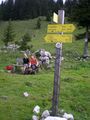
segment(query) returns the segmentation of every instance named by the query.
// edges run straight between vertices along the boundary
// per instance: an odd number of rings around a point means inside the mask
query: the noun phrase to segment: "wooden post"
[[[53,96],[52,101],[52,111],[51,115],[54,116],[56,116],[58,113],[59,97],[60,91],[60,67],[61,63],[62,51],[62,43],[56,43],[56,56],[55,65],[54,80]],[[59,20],[58,23],[64,24],[64,10],[59,10],[58,13]],[[62,32],[61,34],[63,34]]]
[[[84,46],[83,58],[87,58],[88,56],[88,25],[86,28],[86,35],[85,39]]]

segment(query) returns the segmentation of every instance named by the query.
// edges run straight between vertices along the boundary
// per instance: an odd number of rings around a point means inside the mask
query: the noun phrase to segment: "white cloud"
[[[66,0],[63,0],[63,2],[64,4]]]
[[[2,1],[7,1],[5,0],[0,0],[0,5]]]
[[[57,0],[53,0],[56,2],[57,2]]]
[[[63,2],[64,4],[66,0],[63,0]],[[57,0],[53,0],[56,2],[57,2]]]
[[[2,1],[7,1],[5,0],[0,0],[0,4]],[[63,0],[63,2],[64,4],[66,0]],[[53,0],[56,2],[58,0]]]

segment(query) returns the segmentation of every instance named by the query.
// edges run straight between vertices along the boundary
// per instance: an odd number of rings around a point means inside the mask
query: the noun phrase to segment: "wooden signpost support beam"
[[[59,102],[60,88],[60,67],[61,63],[62,51],[62,43],[56,43],[56,56],[55,65],[54,80],[53,96],[52,101],[52,111],[51,115],[53,116],[57,116],[58,114],[58,108]],[[65,14],[64,10],[59,10],[58,13],[58,19],[59,19],[58,23],[63,24],[64,24],[64,14]],[[61,34],[63,34],[62,32]]]

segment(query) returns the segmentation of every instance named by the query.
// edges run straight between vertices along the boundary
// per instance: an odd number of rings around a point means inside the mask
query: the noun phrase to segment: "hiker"
[[[50,61],[50,60],[52,57],[50,53],[51,52],[46,51],[43,49],[41,49],[40,54],[40,59],[42,63],[42,64],[46,64],[49,65]]]
[[[32,66],[30,67],[34,66],[38,67],[39,63],[36,57],[34,56],[36,55],[32,55],[29,60],[29,67]]]
[[[24,53],[23,63],[24,67],[23,68],[23,72],[25,72],[25,69],[29,67],[29,59],[26,53]]]
[[[35,55],[32,55],[29,60],[29,68],[31,68],[31,73],[36,73],[34,72],[38,71],[39,63]]]
[[[44,50],[46,49],[41,49],[40,51],[40,55],[43,57],[47,56],[47,58],[48,56],[50,60],[52,57],[50,53],[50,52]]]

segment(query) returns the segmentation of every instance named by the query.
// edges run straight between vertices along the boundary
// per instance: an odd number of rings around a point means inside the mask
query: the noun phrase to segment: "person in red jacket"
[[[37,67],[39,63],[36,57],[34,56],[36,55],[32,55],[29,60],[29,66],[32,66],[30,67],[35,66]]]

